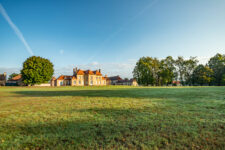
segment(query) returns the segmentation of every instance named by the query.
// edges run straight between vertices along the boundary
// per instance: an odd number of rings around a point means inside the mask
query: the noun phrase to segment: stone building
[[[138,86],[138,84],[135,78],[134,80],[133,78],[129,80],[130,79],[123,79],[118,75],[116,76],[108,77],[109,81],[110,79],[110,84],[113,85],[125,85],[134,86]]]
[[[112,76],[107,78],[111,81],[110,84],[112,85],[116,85],[119,81],[124,80],[118,75],[116,76]]]
[[[0,74],[0,86],[5,86],[6,85],[7,75],[5,71],[3,74]]]
[[[62,75],[57,78],[53,77],[51,81],[51,86],[99,86],[106,85],[107,83],[107,75],[105,78],[101,73],[101,69],[93,71],[89,70],[83,70],[75,68],[73,70],[73,74],[72,76],[66,75]]]
[[[133,79],[133,78],[129,80],[127,79],[121,80],[116,83],[115,85],[123,85],[134,86],[138,86],[138,84],[136,80],[137,79]]]
[[[22,75],[20,74],[16,76],[6,82],[6,85],[9,86],[24,86],[24,84],[22,80]]]

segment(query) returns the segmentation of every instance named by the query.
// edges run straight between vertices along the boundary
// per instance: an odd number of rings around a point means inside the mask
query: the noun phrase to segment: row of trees
[[[217,54],[211,58],[206,65],[198,64],[198,61],[196,57],[191,57],[186,60],[180,56],[176,59],[170,56],[169,56],[164,59],[160,60],[156,58],[148,57],[143,57],[139,59],[133,71],[133,75],[137,80],[140,85],[154,85],[159,86],[164,85],[168,85],[173,83],[173,81],[179,81],[183,85],[217,85],[215,86],[225,85],[225,55]]]

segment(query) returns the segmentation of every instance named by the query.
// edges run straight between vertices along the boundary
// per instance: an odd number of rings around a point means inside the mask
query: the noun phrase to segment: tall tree
[[[182,85],[188,85],[186,84],[190,85],[192,83],[191,80],[192,74],[194,70],[197,65],[198,61],[196,58],[197,57],[190,57],[190,58],[186,60],[182,57],[180,55],[176,61],[176,70],[178,77],[178,78],[180,81]]]
[[[162,84],[161,82],[161,85],[165,85],[165,84],[167,85],[172,83],[172,82],[176,77],[175,68],[176,70],[175,65],[175,60],[171,57],[173,56],[169,56],[165,58],[166,59],[161,60],[160,66],[161,70],[160,75],[162,79],[161,80]]]
[[[208,63],[209,66],[213,71],[214,72],[213,77],[214,80],[212,81],[214,85],[225,85],[223,82],[223,77],[225,73],[225,55],[219,54],[219,53],[214,56],[215,57],[210,58],[209,62]]]
[[[184,84],[185,68],[185,61],[183,57],[182,56],[178,56],[177,60],[175,62],[176,66],[177,78],[180,80],[181,84]]]
[[[206,84],[209,85],[212,80],[213,70],[208,67],[207,65],[205,66],[201,64],[197,66],[193,72],[192,79],[193,84],[196,84],[201,85],[201,86]]]
[[[159,85],[160,77],[160,63],[158,59],[150,57],[141,57],[136,64],[135,68],[134,69],[133,74],[134,78],[136,78],[139,84],[144,85]]]
[[[192,80],[191,80],[194,69],[197,67],[198,59],[197,61],[196,57],[190,57],[190,59],[186,60],[185,59],[184,65],[184,69],[185,67],[184,72],[184,76],[185,84],[190,85],[192,84]]]
[[[21,71],[22,76],[23,80],[24,83],[28,85],[32,85],[37,84],[48,82],[51,78],[54,72],[53,65],[48,59],[42,58],[38,56],[31,56],[33,57],[29,57],[23,64],[23,69]]]
[[[149,63],[149,59],[152,59],[149,57],[144,57],[140,58],[136,64],[135,68],[134,69],[133,74],[134,78],[136,78],[138,83],[142,85],[148,85],[152,83],[152,75],[150,71],[148,70],[150,70]]]

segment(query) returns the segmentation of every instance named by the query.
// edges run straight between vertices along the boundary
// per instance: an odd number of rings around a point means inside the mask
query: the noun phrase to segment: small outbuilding
[[[24,84],[22,80],[22,75],[20,74],[16,76],[6,82],[6,85],[9,86],[24,86]]]

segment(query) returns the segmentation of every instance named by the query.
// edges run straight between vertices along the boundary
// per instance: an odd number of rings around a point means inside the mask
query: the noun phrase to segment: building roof
[[[21,79],[22,79],[22,75],[20,74],[16,76],[9,80],[10,81],[17,81]]]
[[[76,68],[76,71],[73,76],[62,75],[57,78],[57,80],[73,79],[77,79],[77,75],[93,75],[102,76],[100,68],[99,70],[91,71],[93,70],[83,70],[79,69],[78,71]],[[104,80],[106,80],[107,79],[108,81],[107,75],[106,77],[101,78]],[[54,78],[53,76],[52,80],[56,80],[55,76]]]
[[[172,81],[172,84],[180,84],[180,81]]]
[[[108,77],[108,79],[113,80],[122,80],[122,79],[119,75],[117,76]]]
[[[118,83],[131,83],[135,81],[136,83],[136,79],[131,78],[129,81],[129,79],[119,80]]]
[[[84,75],[85,74],[84,71],[79,69],[77,72],[77,75]]]
[[[94,75],[93,71],[89,70],[87,70],[83,73],[90,75]]]
[[[96,70],[92,72],[96,75],[97,75],[101,76],[102,74],[97,70]]]
[[[83,74],[90,75],[97,75],[101,76],[102,74],[97,70],[94,71],[90,70],[84,70],[86,71],[82,70],[79,69],[77,72],[77,75],[85,75]]]
[[[72,79],[76,79],[76,77],[74,76],[63,75],[59,76],[57,80],[63,80],[67,79],[71,80]]]

